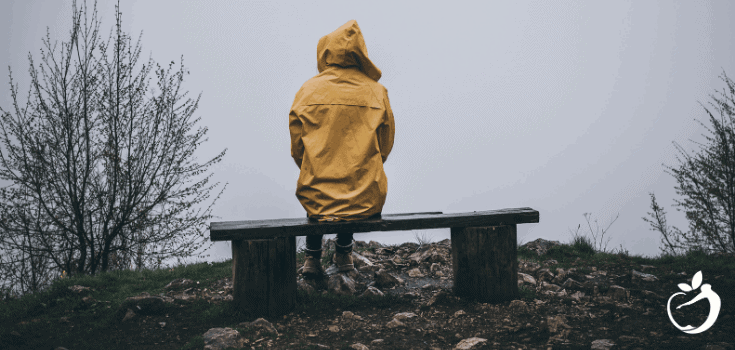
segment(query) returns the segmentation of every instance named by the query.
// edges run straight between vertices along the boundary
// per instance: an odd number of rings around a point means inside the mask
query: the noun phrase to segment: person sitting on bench
[[[395,126],[386,88],[378,82],[382,73],[369,59],[363,36],[356,21],[352,20],[320,39],[317,46],[317,66],[319,74],[305,82],[297,93],[289,114],[289,127],[291,139],[291,154],[300,171],[295,195],[306,211],[310,220],[325,221],[356,220],[380,217],[387,195],[387,180],[383,166],[393,146]],[[302,273],[306,278],[321,278],[324,274],[320,261],[321,257],[322,235],[308,235],[306,239],[306,260]],[[337,232],[336,252],[331,259],[341,272],[353,270],[352,249],[354,243],[352,232]]]

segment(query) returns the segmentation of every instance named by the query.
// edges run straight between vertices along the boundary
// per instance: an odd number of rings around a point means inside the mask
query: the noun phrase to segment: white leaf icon
[[[699,288],[702,282],[702,273],[700,269],[694,276],[692,282],[692,288],[695,289]]]
[[[687,284],[685,283],[681,283],[677,285],[682,291],[687,292],[694,290]]]

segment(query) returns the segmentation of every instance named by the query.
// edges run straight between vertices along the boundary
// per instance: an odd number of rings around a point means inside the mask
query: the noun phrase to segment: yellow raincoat
[[[296,195],[310,218],[322,221],[355,220],[363,219],[381,212],[387,196],[387,180],[383,166],[393,146],[395,126],[386,88],[378,82],[382,72],[370,61],[361,31],[356,21],[352,20],[320,39],[317,48],[317,65],[319,73],[305,83],[297,93],[289,114],[289,125],[291,140],[291,154],[300,170]]]

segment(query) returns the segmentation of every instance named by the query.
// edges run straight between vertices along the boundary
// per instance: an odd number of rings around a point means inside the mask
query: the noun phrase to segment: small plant
[[[414,236],[416,240],[416,241],[419,245],[419,248],[432,242],[433,237],[431,236],[427,237],[426,233],[422,231],[421,235],[419,235],[418,231],[414,231]]]
[[[589,248],[584,246],[591,246],[593,253],[602,252],[607,254],[607,243],[609,243],[610,239],[606,242],[604,248],[602,245],[604,236],[607,231],[614,221],[616,221],[619,215],[614,219],[606,229],[602,230],[602,232],[600,235],[599,228],[599,224],[597,227],[597,233],[593,232],[589,219],[590,213],[583,213],[588,224],[589,229],[592,236],[591,240],[587,237],[581,237],[574,233],[573,241],[576,248],[581,249],[579,253],[589,253]],[[577,232],[581,226],[581,223],[578,227]],[[594,221],[597,223],[597,220]]]

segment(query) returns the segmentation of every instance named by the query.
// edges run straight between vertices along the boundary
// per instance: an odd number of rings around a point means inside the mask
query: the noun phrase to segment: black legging
[[[319,234],[320,235],[306,235],[306,248],[310,250],[320,250],[322,247],[322,241],[323,235]],[[353,233],[337,233],[337,243],[341,246],[347,246],[352,242],[353,238]]]

